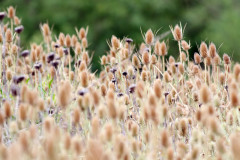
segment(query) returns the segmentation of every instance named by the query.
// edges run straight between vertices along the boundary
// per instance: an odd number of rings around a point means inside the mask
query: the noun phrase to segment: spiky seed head
[[[209,55],[212,59],[213,58],[216,56],[217,52],[216,51],[216,47],[214,43],[211,43],[209,46]]]
[[[144,52],[142,56],[143,64],[148,65],[150,61],[149,53],[148,52]]]
[[[70,102],[71,100],[71,85],[69,81],[66,81],[62,83],[59,89],[58,96],[58,102],[60,106],[64,109],[65,109]]]
[[[204,58],[206,58],[208,55],[208,48],[206,43],[205,42],[201,42],[200,49],[199,48],[201,56]]]
[[[81,40],[86,37],[87,34],[85,29],[83,28],[81,28],[79,32],[79,35],[78,35],[80,39]]]
[[[155,44],[154,49],[155,54],[159,56],[160,56],[161,53],[160,48],[161,44],[158,40]]]
[[[111,43],[114,50],[115,50],[119,49],[120,45],[120,41],[118,40],[116,36],[113,35],[111,39]]]
[[[239,150],[240,146],[240,138],[239,140],[240,133],[236,132],[232,134],[231,134],[230,138],[230,142],[232,154],[235,160],[236,158],[236,160],[240,159],[240,154]]]
[[[154,35],[151,29],[150,29],[146,32],[145,36],[145,40],[146,44],[151,45],[153,44],[154,39]]]
[[[178,41],[182,40],[183,37],[182,32],[182,28],[179,27],[179,25],[177,25],[174,27],[173,36],[174,34],[174,38],[177,42]]]
[[[211,93],[209,89],[206,85],[203,85],[200,90],[200,99],[202,103],[207,104],[209,101],[210,103],[211,97]]]
[[[80,79],[81,77],[81,84],[83,87],[87,87],[89,82],[88,76],[88,72],[86,71],[82,71],[81,74]]]
[[[5,116],[6,119],[10,118],[12,114],[10,103],[7,101],[5,101],[3,105]]]
[[[7,29],[6,34],[5,32],[6,41],[9,43],[13,42],[12,41],[12,34],[10,29]]]
[[[232,90],[234,91],[231,91],[230,97],[231,103],[232,108],[233,107],[237,107],[239,104],[238,95],[236,90]]]
[[[225,53],[224,53],[223,57],[224,63],[228,65],[229,64],[231,63],[230,57]]]
[[[199,54],[198,53],[194,53],[194,60],[196,64],[200,64],[201,62],[201,58]]]
[[[166,56],[167,54],[167,47],[165,42],[163,41],[160,45],[160,55],[162,56]]]
[[[188,51],[190,49],[190,45],[184,40],[182,40],[181,43],[182,48],[186,51]]]
[[[8,9],[8,16],[11,20],[12,19],[15,17],[15,10],[13,6],[10,6]]]

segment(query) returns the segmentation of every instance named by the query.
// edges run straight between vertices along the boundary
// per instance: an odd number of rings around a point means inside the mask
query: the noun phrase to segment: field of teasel
[[[89,51],[87,38],[88,28],[76,29],[76,35],[71,35],[62,33],[53,36],[51,28],[47,23],[41,24],[40,28],[44,39],[40,44],[32,43],[30,49],[22,48],[21,43],[21,34],[24,34],[24,26],[21,25],[21,20],[16,16],[14,7],[9,7],[6,12],[0,12],[0,65],[0,159],[8,160],[35,159],[66,160],[71,159],[102,160],[158,159],[163,160],[195,160],[199,159],[234,160],[240,160],[240,127],[239,99],[240,65],[232,62],[230,57],[226,53],[220,58],[218,48],[212,43],[202,42],[199,46],[199,53],[190,53],[191,43],[184,40],[184,28],[180,25],[170,26],[174,40],[179,48],[179,56],[176,60],[168,52],[169,47],[167,42],[150,29],[143,34],[143,42],[139,47],[135,47],[134,42],[131,38],[120,39],[113,35],[108,44],[110,49],[108,53],[100,58],[102,70],[99,76],[91,71],[91,55]],[[194,60],[189,59],[190,55],[194,55]]]

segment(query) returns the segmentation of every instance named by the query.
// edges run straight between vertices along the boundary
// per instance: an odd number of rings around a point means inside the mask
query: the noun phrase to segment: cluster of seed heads
[[[48,23],[40,24],[43,40],[40,44],[32,43],[30,49],[24,49],[21,45],[20,38],[24,31],[21,21],[16,15],[14,7],[9,7],[7,12],[0,12],[0,54],[0,159],[10,160],[21,159],[72,159],[105,160],[156,159],[179,160],[214,159],[222,160],[229,159],[240,160],[240,115],[239,110],[240,102],[239,97],[240,65],[233,63],[228,55],[224,53],[222,59],[214,43],[202,42],[199,47],[199,53],[190,53],[191,44],[184,39],[182,26],[169,27],[179,48],[179,55],[176,59],[170,55],[167,41],[157,39],[155,35],[150,28],[143,36],[144,41],[139,47],[135,47],[134,40],[127,38],[120,39],[113,35],[109,44],[110,49],[107,54],[101,57],[102,70],[99,76],[91,71],[91,64],[92,54],[89,53],[87,40],[88,28],[76,29],[76,34],[72,35],[66,34],[53,35]],[[190,60],[191,54],[195,58]]]

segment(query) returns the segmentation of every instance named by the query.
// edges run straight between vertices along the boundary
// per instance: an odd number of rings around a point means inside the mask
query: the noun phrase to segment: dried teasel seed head
[[[139,68],[140,68],[140,62],[137,56],[134,54],[132,58],[132,62],[134,66],[134,67]]]
[[[161,44],[158,40],[155,44],[154,49],[155,54],[159,56],[160,56],[161,53],[160,48]]]
[[[178,66],[178,67],[180,74],[183,74],[184,72],[184,67],[182,63],[181,62]]]
[[[167,71],[165,73],[164,71],[163,79],[164,77],[164,81],[168,83],[171,82],[172,78]]]
[[[219,78],[220,83],[223,85],[225,82],[225,74],[224,73],[220,73]]]
[[[205,42],[201,42],[200,49],[199,50],[202,57],[205,58],[208,56],[208,48],[206,43]]]
[[[174,151],[171,147],[167,149],[167,160],[174,160]]]
[[[224,53],[223,57],[224,63],[228,65],[229,64],[231,63],[230,57],[226,54]]]
[[[142,58],[143,64],[148,65],[150,61],[149,53],[148,52],[144,52],[142,56]]]
[[[169,144],[170,144],[169,139],[169,135],[167,134],[169,134],[167,130],[165,128],[161,133],[161,144],[164,148],[168,148]]]
[[[75,108],[74,110],[73,117],[73,122],[76,126],[79,122],[80,120],[80,109],[79,108]]]
[[[69,103],[70,103],[71,99],[71,85],[69,81],[66,81],[62,83],[59,89],[58,96],[58,102],[59,104],[63,109],[66,108]]]
[[[196,64],[200,64],[201,62],[201,58],[199,54],[198,53],[194,53],[194,60]]]
[[[238,160],[239,158],[240,160],[240,154],[239,150],[240,146],[240,138],[239,140],[240,133],[238,132],[234,133],[230,136],[230,141],[231,149],[234,159]]]
[[[181,43],[182,48],[186,51],[188,51],[190,48],[190,44],[189,44],[184,40],[182,40]]]
[[[7,29],[6,34],[5,32],[6,41],[9,43],[13,42],[12,41],[12,34],[10,29]]]
[[[206,85],[203,85],[200,90],[200,95],[199,96],[202,103],[206,104],[210,102],[211,98],[211,93],[209,89]]]
[[[71,38],[69,34],[67,34],[65,38],[65,41],[66,47],[70,48],[71,46]]]
[[[6,119],[10,118],[12,114],[10,103],[7,101],[5,101],[3,105],[5,116]]]
[[[211,58],[212,57],[208,56],[206,58],[206,65],[209,66],[212,64]]]
[[[238,63],[234,65],[234,67],[233,71],[235,80],[238,81],[240,72],[240,63],[239,65]]]
[[[159,99],[160,99],[162,95],[161,82],[158,78],[154,83],[154,87],[153,85],[155,96]]]
[[[88,80],[89,76],[88,78],[88,72],[86,71],[82,71],[80,76],[81,80],[81,84],[83,87],[87,87],[89,82],[89,78]]]
[[[154,35],[151,29],[150,29],[146,32],[145,36],[145,40],[146,44],[151,45],[153,44],[154,39]]]
[[[237,107],[239,105],[238,94],[236,90],[232,90],[234,91],[231,91],[230,97],[231,103],[232,108],[233,107]]]
[[[86,38],[83,38],[82,41],[82,46],[85,50],[88,46],[88,42]]]
[[[25,121],[27,118],[27,108],[24,104],[20,104],[19,109],[19,116],[21,121]]]
[[[174,28],[173,32],[174,38],[177,42],[178,41],[182,40],[183,37],[182,28],[179,27],[179,25],[176,25]]]
[[[86,37],[87,34],[85,29],[83,28],[81,28],[78,35],[80,39],[81,40]]]
[[[175,60],[173,56],[170,56],[169,59],[169,64],[171,64],[175,63]]]
[[[212,59],[213,58],[216,56],[217,52],[216,51],[216,47],[214,43],[211,43],[209,46],[209,55]]]
[[[166,56],[167,54],[167,47],[165,42],[163,41],[160,45],[160,55],[162,56]]]
[[[50,36],[51,33],[49,25],[46,23],[45,23],[41,26],[43,34],[45,38],[49,36]]]
[[[8,17],[12,19],[14,18],[15,14],[15,10],[11,5],[8,9]]]
[[[111,39],[111,43],[114,50],[115,50],[119,49],[120,45],[120,41],[118,40],[116,36],[113,35]]]
[[[7,70],[6,75],[7,80],[10,81],[11,81],[12,77],[12,72],[9,70]]]

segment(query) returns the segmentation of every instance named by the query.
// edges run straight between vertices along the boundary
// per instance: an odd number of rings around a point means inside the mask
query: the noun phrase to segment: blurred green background
[[[4,0],[0,2],[0,10],[5,10],[10,4],[17,8],[17,16],[21,18],[25,29],[22,35],[24,46],[29,48],[29,42],[34,41],[40,43],[42,39],[39,24],[47,21],[53,28],[54,33],[59,34],[60,32],[72,34],[75,33],[75,27],[79,28],[89,26],[88,42],[90,43],[89,50],[94,52],[93,66],[92,67],[93,70],[100,69],[99,58],[102,54],[106,54],[108,47],[106,40],[109,40],[113,34],[120,38],[127,37],[133,38],[137,48],[143,39],[141,35],[140,26],[144,33],[149,27],[154,31],[161,30],[157,33],[159,35],[169,30],[169,25],[174,25],[180,22],[184,25],[187,24],[184,37],[187,41],[190,40],[192,45],[191,54],[197,51],[197,47],[203,39],[208,43],[212,41],[216,44],[220,54],[227,53],[237,62],[240,57],[240,7],[240,0]],[[168,35],[170,50],[168,54],[177,56],[177,46],[175,41],[173,41],[172,35]]]

